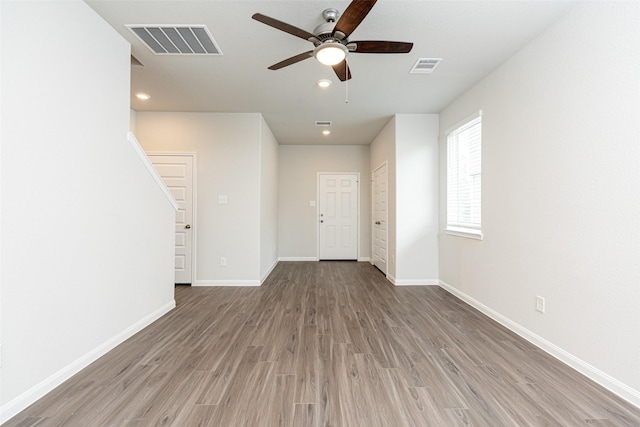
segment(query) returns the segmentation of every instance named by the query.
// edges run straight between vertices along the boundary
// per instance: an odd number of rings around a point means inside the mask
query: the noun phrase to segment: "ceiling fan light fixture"
[[[315,48],[314,52],[314,56],[321,64],[332,66],[337,64],[343,61],[346,57],[348,50],[344,45],[338,42],[325,42]]]

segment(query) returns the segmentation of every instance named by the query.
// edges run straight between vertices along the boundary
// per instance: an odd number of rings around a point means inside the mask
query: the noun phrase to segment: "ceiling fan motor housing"
[[[330,39],[335,38],[331,35],[336,24],[332,22],[327,22],[317,26],[314,30],[313,33],[317,39],[321,42]]]
[[[310,40],[317,46],[328,40],[339,42],[345,44],[347,42],[345,34],[339,31],[334,34],[334,30],[339,13],[338,9],[332,8],[327,8],[322,13],[322,17],[326,22],[319,25],[314,29],[313,33],[318,41]]]

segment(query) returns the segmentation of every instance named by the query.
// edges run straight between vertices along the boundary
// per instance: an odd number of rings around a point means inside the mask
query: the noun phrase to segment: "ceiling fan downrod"
[[[343,33],[339,33],[337,37],[333,34],[336,22],[339,16],[339,11],[334,8],[325,9],[322,13],[322,17],[327,22],[325,22],[317,26],[313,31],[316,41],[311,41],[317,45],[325,41],[330,40],[340,41],[346,37]]]
[[[339,11],[337,9],[333,8],[328,8],[323,11],[322,14],[323,19],[327,22],[336,22],[339,15]]]

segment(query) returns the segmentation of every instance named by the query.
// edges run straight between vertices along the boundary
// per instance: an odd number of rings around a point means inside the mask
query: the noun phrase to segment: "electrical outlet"
[[[227,264],[227,258],[225,257],[221,257],[220,260],[220,265],[222,266],[226,266]]]
[[[536,310],[539,312],[544,314],[545,312],[545,300],[544,298],[540,296],[536,296]]]

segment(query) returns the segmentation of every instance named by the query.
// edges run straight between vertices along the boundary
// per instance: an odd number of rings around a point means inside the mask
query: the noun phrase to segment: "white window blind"
[[[447,232],[481,238],[481,115],[480,111],[478,114],[452,129],[447,136]]]

